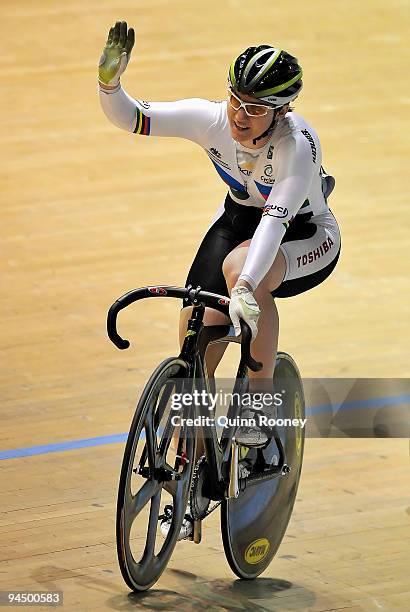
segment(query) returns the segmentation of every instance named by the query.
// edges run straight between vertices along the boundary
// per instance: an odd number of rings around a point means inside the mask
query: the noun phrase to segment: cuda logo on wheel
[[[244,557],[246,562],[250,564],[257,564],[261,562],[267,555],[269,551],[270,547],[269,541],[265,538],[260,538],[250,543],[246,549]]]

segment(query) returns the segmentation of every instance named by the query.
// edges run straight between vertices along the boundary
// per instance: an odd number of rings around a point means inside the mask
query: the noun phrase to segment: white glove
[[[229,310],[230,317],[235,330],[235,335],[239,336],[241,332],[240,323],[240,319],[242,319],[250,326],[252,333],[252,341],[254,341],[258,332],[257,323],[259,317],[260,311],[259,307],[251,291],[247,287],[241,286],[237,286],[232,289]]]

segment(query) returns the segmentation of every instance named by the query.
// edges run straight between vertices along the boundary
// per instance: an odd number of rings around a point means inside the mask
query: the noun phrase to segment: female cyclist
[[[250,391],[260,391],[264,381],[272,381],[278,338],[278,314],[274,298],[294,296],[316,286],[329,276],[337,262],[340,250],[340,235],[336,220],[327,204],[327,197],[334,187],[334,179],[323,171],[320,141],[314,129],[289,107],[302,90],[302,71],[296,58],[285,51],[268,45],[249,47],[232,62],[228,76],[228,101],[216,102],[200,99],[189,99],[172,102],[146,102],[133,99],[121,88],[120,77],[128,63],[134,42],[134,30],[124,22],[118,22],[111,29],[99,64],[99,94],[103,111],[116,126],[139,135],[179,137],[191,140],[203,147],[221,178],[228,186],[228,192],[200,246],[187,277],[187,284],[230,297],[230,316],[236,332],[240,333],[239,318],[244,319],[252,328],[254,357],[263,363],[263,369],[257,373],[250,372]],[[241,427],[236,433],[237,442],[247,446],[261,446],[267,442],[267,433],[258,427]],[[217,344],[207,352],[207,373],[212,376],[225,348]],[[225,316],[208,308],[204,320],[207,325],[227,323]],[[180,335],[183,340],[192,307],[184,307],[180,317]],[[250,409],[244,416],[253,416]]]

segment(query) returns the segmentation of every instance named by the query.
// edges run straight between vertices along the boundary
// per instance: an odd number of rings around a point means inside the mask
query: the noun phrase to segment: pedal
[[[251,473],[251,469],[241,462],[238,467],[238,473],[239,479],[244,479],[249,477]]]

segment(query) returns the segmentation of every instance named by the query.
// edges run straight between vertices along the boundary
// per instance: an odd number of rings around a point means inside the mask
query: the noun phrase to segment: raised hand
[[[101,83],[110,86],[115,86],[119,84],[121,74],[125,72],[135,40],[135,35],[133,27],[128,29],[127,22],[123,21],[121,22],[117,21],[115,25],[110,29],[105,47],[101,56],[99,64],[99,79]]]

